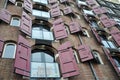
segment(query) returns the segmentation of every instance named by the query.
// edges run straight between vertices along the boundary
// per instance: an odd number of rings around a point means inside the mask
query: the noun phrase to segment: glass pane
[[[32,56],[32,61],[37,62],[42,62],[41,55],[43,53],[38,52],[37,53],[33,53]]]
[[[107,42],[103,40],[102,41],[102,42],[105,47],[110,48]]]
[[[41,30],[40,32],[40,28],[36,27],[32,29],[32,38],[41,39],[43,39],[43,34]]]
[[[20,20],[17,18],[13,18],[11,22],[11,25],[14,26],[20,26]]]
[[[46,4],[48,4],[47,0],[32,0],[35,2]]]
[[[98,27],[97,23],[95,21],[91,21],[92,28],[93,27]]]
[[[93,15],[94,17],[94,13],[93,12],[89,10],[84,10],[83,8],[84,13],[86,14]]]
[[[47,12],[42,11],[42,17],[50,18],[50,14]]]
[[[42,12],[37,10],[32,10],[32,14],[35,16],[42,16]]]
[[[43,32],[44,38],[46,40],[53,40],[53,35],[51,33],[53,32]]]
[[[108,41],[109,44],[111,48],[116,48],[114,44],[110,41]]]
[[[54,62],[54,61],[53,57],[45,53],[44,52],[45,56],[45,62]]]
[[[8,44],[5,46],[5,50],[2,57],[5,58],[14,58],[15,49],[15,45],[13,44]]]

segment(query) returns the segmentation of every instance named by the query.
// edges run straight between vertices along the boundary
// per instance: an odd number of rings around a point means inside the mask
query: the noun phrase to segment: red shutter
[[[71,48],[69,49],[67,49],[63,51],[59,51],[59,54],[60,66],[63,78],[74,76],[78,75],[79,73],[79,69],[75,60],[73,52]]]
[[[61,3],[67,2],[69,0],[60,0]]]
[[[117,73],[120,77],[120,71],[117,66],[115,62],[111,56],[110,51],[107,49],[103,48],[103,50],[108,59]]]
[[[0,12],[0,19],[9,24],[11,19],[11,14],[8,10],[4,9],[1,9]]]
[[[32,12],[32,6],[33,8],[32,4],[32,1],[30,0],[24,0],[24,7],[27,11]]]
[[[107,9],[105,7],[101,7],[97,6],[98,7],[93,7],[93,10],[95,14],[99,15],[100,14],[107,13]]]
[[[26,34],[30,36],[31,36],[31,30],[32,22],[31,18],[27,13],[23,12],[22,14],[22,18],[21,23],[20,30]]]
[[[83,62],[88,61],[93,59],[93,56],[90,49],[87,45],[80,45],[82,46],[78,46],[78,50],[80,57],[81,61]]]
[[[51,17],[56,17],[61,15],[61,12],[58,6],[57,8],[51,9]]]
[[[112,36],[115,41],[120,48],[120,33],[115,33],[117,34],[112,34]]]
[[[26,76],[30,76],[30,59],[31,55],[30,57],[31,53],[31,49],[28,43],[29,43],[26,39],[21,36],[19,36],[18,41],[17,49],[16,54],[14,68],[15,66],[15,73],[20,74]]]
[[[69,26],[71,33],[75,33],[80,31],[81,29],[81,25],[80,27],[79,23],[75,22],[71,22],[69,25]]]
[[[0,40],[0,57],[2,54],[4,42],[1,38]]]
[[[58,49],[58,51],[60,51],[64,49],[67,49],[73,46],[71,45],[70,41],[66,41],[66,42],[60,45]]]
[[[117,22],[113,19],[109,19],[109,21],[112,27],[113,26],[117,24]]]
[[[53,31],[54,29],[54,33],[55,37],[57,40],[60,39],[66,38],[68,34],[67,34],[64,24],[60,24],[52,27],[54,27]]]
[[[107,15],[102,15],[100,18],[101,21],[107,19],[105,20],[109,19]]]
[[[52,4],[57,2],[57,0],[48,0],[49,3]]]
[[[67,14],[73,13],[73,11],[71,7],[67,7],[65,8],[64,9],[64,13]]]
[[[57,3],[53,5],[52,4],[51,9],[55,9],[55,8],[59,7],[59,4]]]
[[[12,3],[15,4],[16,0],[8,0]]]
[[[86,3],[89,5],[95,5],[95,3],[96,5],[95,0],[86,0]]]
[[[94,13],[98,15],[99,14],[101,14],[101,12],[99,8],[94,8],[92,9]]]
[[[105,7],[101,7],[101,14],[106,13],[108,12],[106,8]]]
[[[58,25],[62,23],[63,23],[63,19],[61,18],[57,18],[59,19],[54,20],[53,25]]]
[[[111,29],[110,32],[110,34],[113,34],[120,33],[120,29],[119,31],[116,27],[115,29]]]
[[[100,37],[94,28],[92,28],[92,31],[98,42],[101,43],[101,38]]]

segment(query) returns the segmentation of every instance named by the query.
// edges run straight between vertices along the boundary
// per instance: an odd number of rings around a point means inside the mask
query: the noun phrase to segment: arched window
[[[85,29],[81,30],[83,31],[83,35],[89,37],[90,37],[89,33],[88,33],[87,29]]]
[[[114,56],[113,59],[115,63],[119,70],[120,70],[120,58],[118,56]]]
[[[23,6],[23,2],[19,1],[17,1],[16,4],[16,6],[21,7]]]
[[[10,25],[12,26],[16,26],[19,27],[20,25],[20,18],[18,17],[12,17]]]
[[[3,54],[2,53],[2,58],[15,58],[16,46],[16,44],[14,43],[6,43],[4,47]]]
[[[53,40],[53,33],[49,30],[51,29],[46,26],[47,25],[34,24],[32,30],[32,38],[38,39],[49,40]]]

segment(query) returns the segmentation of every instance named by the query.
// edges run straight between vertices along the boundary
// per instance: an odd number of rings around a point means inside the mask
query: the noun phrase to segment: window
[[[114,17],[113,19],[120,25],[120,18]]]
[[[4,48],[2,58],[15,58],[16,46],[16,44],[12,43],[6,43]]]
[[[75,14],[79,20],[80,19],[81,19],[80,15],[79,14]]]
[[[48,4],[48,1],[46,0],[32,0],[35,2],[44,4]]]
[[[53,40],[53,34],[50,30],[50,28],[48,28],[48,27],[44,25],[34,24],[32,30],[32,38],[39,39],[49,40]]]
[[[105,7],[109,13],[115,14],[113,10],[107,7]]]
[[[58,80],[56,79],[60,80],[58,78],[60,77],[58,63],[56,63],[53,56],[49,54],[53,54],[50,52],[47,51],[49,50],[43,50],[45,51],[41,50],[40,51],[36,51],[32,53],[31,58],[31,80],[39,80],[37,79],[41,80],[39,79],[46,80],[46,78],[49,80]]]
[[[12,17],[10,25],[12,26],[16,26],[19,27],[20,25],[20,18],[18,17]]]
[[[113,42],[106,40],[102,40],[102,44],[107,48],[116,48],[115,44]]]
[[[83,35],[89,37],[90,37],[89,33],[88,32],[86,29],[83,29]]]
[[[19,1],[20,2],[16,2],[16,6],[21,7],[23,6],[23,3]]]
[[[90,21],[91,28],[92,27],[99,27],[96,21]]]
[[[114,57],[113,58],[113,59],[115,63],[119,70],[120,70],[120,58],[116,56]]]
[[[50,16],[49,12],[48,12],[37,10],[34,9],[32,12],[33,15],[38,17],[49,18],[50,18]]]
[[[96,62],[100,64],[104,64],[98,52],[96,51],[92,51],[94,57]]]
[[[94,16],[95,15],[92,10],[89,10],[83,9],[84,14]]]

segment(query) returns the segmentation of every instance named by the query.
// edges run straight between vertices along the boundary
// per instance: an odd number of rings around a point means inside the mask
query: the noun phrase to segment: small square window
[[[20,25],[20,18],[16,17],[12,17],[10,25],[12,26],[16,26],[19,27]]]
[[[23,6],[23,3],[21,2],[16,2],[16,6],[21,7]]]

